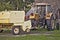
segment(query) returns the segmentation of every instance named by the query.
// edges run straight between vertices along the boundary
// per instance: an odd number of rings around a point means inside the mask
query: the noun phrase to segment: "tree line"
[[[24,10],[24,7],[28,8],[26,4],[30,4],[34,1],[32,0],[0,0],[0,11],[9,10]]]

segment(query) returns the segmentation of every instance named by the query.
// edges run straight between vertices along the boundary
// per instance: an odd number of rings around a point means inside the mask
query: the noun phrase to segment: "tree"
[[[23,10],[23,6],[24,6],[23,0],[0,0],[0,11],[2,11],[6,9],[9,10]]]

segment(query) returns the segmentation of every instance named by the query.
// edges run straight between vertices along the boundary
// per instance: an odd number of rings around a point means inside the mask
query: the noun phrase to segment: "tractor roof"
[[[35,3],[34,5],[38,6],[41,5],[51,5],[47,3]]]

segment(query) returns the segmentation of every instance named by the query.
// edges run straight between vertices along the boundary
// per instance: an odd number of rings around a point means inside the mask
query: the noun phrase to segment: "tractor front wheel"
[[[2,31],[4,30],[0,30],[0,33],[4,32]]]
[[[16,26],[15,25],[12,29],[12,34],[17,35],[21,34],[20,33],[20,27]]]

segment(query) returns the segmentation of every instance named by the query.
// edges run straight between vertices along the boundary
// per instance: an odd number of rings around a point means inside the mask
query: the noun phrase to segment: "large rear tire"
[[[53,30],[55,29],[55,24],[54,20],[51,20],[52,31]]]

